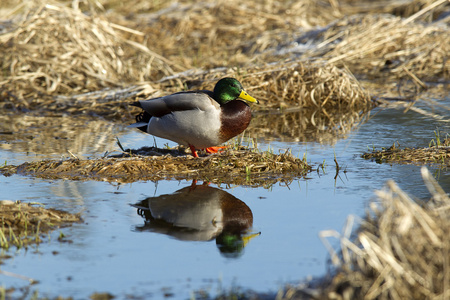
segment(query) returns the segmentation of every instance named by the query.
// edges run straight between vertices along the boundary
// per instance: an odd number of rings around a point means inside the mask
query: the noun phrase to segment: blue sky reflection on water
[[[317,234],[322,230],[331,229],[341,231],[349,214],[362,216],[369,201],[374,198],[373,190],[382,188],[387,179],[394,179],[407,192],[424,199],[429,195],[422,183],[418,166],[379,164],[359,158],[362,153],[373,146],[377,148],[388,146],[397,141],[404,146],[426,146],[433,137],[433,131],[439,128],[443,133],[450,132],[450,123],[439,122],[412,111],[404,114],[399,110],[378,110],[371,111],[371,118],[359,128],[332,146],[313,143],[287,143],[259,141],[259,147],[264,148],[269,146],[275,150],[289,148],[301,157],[306,150],[308,160],[316,167],[325,160],[325,170],[313,171],[307,178],[292,182],[289,186],[275,185],[270,189],[237,186],[229,188],[219,187],[247,204],[253,214],[253,231],[262,233],[250,241],[239,258],[231,259],[221,255],[214,240],[209,242],[192,242],[180,241],[167,235],[135,230],[145,222],[130,205],[149,197],[172,193],[191,184],[186,181],[139,182],[122,185],[91,181],[83,182],[59,180],[43,180],[20,176],[0,177],[3,199],[37,201],[53,207],[82,213],[84,222],[61,230],[74,243],[61,243],[57,241],[59,230],[53,233],[50,241],[40,245],[37,252],[32,249],[19,251],[13,258],[5,261],[1,269],[38,279],[40,283],[33,287],[43,296],[72,296],[76,299],[82,299],[94,292],[107,291],[121,298],[128,294],[159,298],[168,291],[178,298],[187,299],[193,290],[204,288],[214,293],[221,283],[225,287],[235,285],[263,292],[275,291],[286,283],[295,283],[309,276],[325,275],[328,255]],[[136,148],[146,144],[153,144],[153,138],[131,131],[123,131],[120,138],[125,147]],[[432,168],[445,190],[450,190],[450,171]],[[0,275],[2,285],[25,286],[23,281]],[[335,180],[334,154],[345,173],[341,171]],[[165,141],[158,140],[158,146],[164,145]]]
[[[338,200],[332,176],[327,175],[320,178],[327,187],[319,187],[320,192],[307,181],[294,182],[290,188],[275,186],[270,190],[236,187],[226,191],[245,202],[253,212],[254,231],[260,231],[261,235],[251,240],[239,259],[227,259],[221,255],[214,242],[182,242],[161,234],[135,231],[135,227],[143,225],[144,221],[130,205],[149,196],[172,192],[182,187],[189,186],[190,182],[159,182],[157,188],[153,182],[142,182],[116,187],[107,183],[95,182],[61,182],[69,185],[60,184],[55,189],[54,183],[36,179],[27,185],[28,190],[53,189],[53,193],[59,195],[42,202],[58,207],[70,207],[75,211],[79,208],[83,209],[84,224],[77,224],[64,231],[73,244],[59,243],[55,240],[38,247],[43,255],[21,251],[7,270],[40,279],[39,291],[66,295],[82,288],[88,292],[105,290],[119,294],[126,293],[132,287],[144,292],[149,290],[157,293],[164,286],[178,288],[178,283],[186,284],[186,290],[211,286],[209,282],[221,278],[227,287],[235,280],[239,285],[259,290],[276,290],[283,282],[296,281],[308,275],[318,276],[324,273],[326,253],[317,236],[318,231],[327,228],[341,229],[348,211],[342,208],[350,204],[362,213],[363,205],[359,198]],[[74,201],[60,196],[68,191],[73,191],[77,185],[79,198]],[[50,251],[58,251],[57,255],[50,255]],[[63,283],[55,288],[55,281]],[[17,181],[22,178],[10,178]],[[212,288],[218,283],[213,282]]]

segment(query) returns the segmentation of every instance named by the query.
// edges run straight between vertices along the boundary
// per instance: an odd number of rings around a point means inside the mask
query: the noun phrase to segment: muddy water
[[[203,186],[198,182],[194,197],[205,204],[197,207],[189,192],[192,188],[192,182],[180,181],[138,182],[127,184],[88,181],[46,180],[18,176],[0,177],[1,199],[37,201],[51,207],[82,213],[84,222],[52,233],[47,241],[28,250],[8,251],[14,256],[4,261],[0,269],[39,280],[38,284],[30,286],[23,280],[0,274],[1,286],[37,291],[40,296],[56,297],[60,296],[84,299],[95,292],[109,292],[120,299],[128,296],[161,298],[166,295],[178,299],[186,299],[200,289],[213,296],[220,290],[237,286],[261,292],[275,292],[286,283],[296,283],[311,276],[318,277],[326,274],[328,254],[317,235],[321,230],[332,229],[341,231],[349,214],[363,217],[365,208],[373,197],[373,191],[382,187],[387,179],[394,179],[404,190],[418,198],[426,198],[428,194],[420,177],[420,166],[379,164],[359,158],[361,154],[369,149],[389,146],[397,141],[403,146],[426,146],[434,136],[433,130],[439,129],[443,133],[450,133],[449,116],[419,102],[416,106],[428,112],[442,114],[444,120],[411,110],[404,114],[402,109],[374,109],[361,125],[355,126],[351,132],[328,142],[319,143],[306,139],[259,139],[259,148],[280,151],[289,148],[300,157],[305,153],[315,169],[307,178],[295,181],[288,185],[276,185],[269,189],[240,186]],[[1,117],[0,156],[2,163],[17,164],[25,161],[69,156],[68,150],[80,157],[101,157],[107,152],[118,151],[115,141],[116,135],[125,147],[137,148],[144,145],[153,145],[153,138],[108,122],[65,118],[15,118]],[[232,235],[236,225],[226,227],[230,214],[224,202],[247,213],[241,214],[231,210],[231,215],[236,216],[244,234]],[[450,191],[450,171],[430,167],[445,191]],[[66,242],[59,242],[57,238],[61,231],[66,235]],[[228,236],[237,237],[230,251]],[[342,169],[336,174],[334,154]],[[158,146],[163,146],[167,141],[156,139]],[[17,290],[14,295],[19,296],[25,290]],[[449,106],[450,98],[440,103]],[[317,166],[324,162],[324,168]]]

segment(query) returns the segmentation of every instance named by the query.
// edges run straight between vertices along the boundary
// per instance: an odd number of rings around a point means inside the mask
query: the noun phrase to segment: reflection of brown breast
[[[221,194],[221,206],[223,215],[224,225],[224,231],[235,233],[241,233],[246,230],[252,227],[253,223],[253,216],[252,212],[248,206],[242,201],[229,194]]]
[[[226,141],[243,132],[248,126],[250,122],[251,118],[251,111],[249,106],[245,102],[238,100],[234,100],[229,102],[222,106],[220,135],[221,143]]]

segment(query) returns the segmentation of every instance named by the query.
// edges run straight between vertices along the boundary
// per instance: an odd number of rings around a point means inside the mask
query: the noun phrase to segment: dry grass
[[[106,89],[96,92],[92,92],[67,96],[60,95],[44,99],[40,98],[35,100],[41,107],[35,107],[35,112],[39,112],[40,115],[57,113],[78,115],[88,112],[93,115],[100,115],[108,119],[120,119],[129,123],[138,110],[128,105],[128,98],[133,97],[156,97],[184,90],[212,89],[219,78],[227,76],[234,77],[241,81],[246,90],[260,101],[260,105],[251,107],[259,111],[278,109],[311,109],[314,113],[319,110],[321,118],[335,118],[330,116],[332,112],[347,113],[351,110],[356,114],[370,110],[375,104],[368,92],[364,90],[358,82],[349,71],[325,64],[319,63],[309,63],[291,62],[282,64],[243,68],[219,68],[206,71],[196,71],[184,72],[163,78],[157,82],[150,85],[146,83],[134,85],[124,88]],[[5,107],[21,107],[20,102],[4,102]],[[332,123],[327,127],[334,127]]]
[[[34,243],[39,243],[43,234],[62,226],[66,226],[74,222],[80,222],[80,214],[71,214],[60,210],[44,208],[40,203],[25,203],[2,200],[0,203],[0,218],[1,222],[0,233],[0,248],[9,248],[12,244],[19,248]]]
[[[144,46],[124,37],[124,33],[141,36],[143,33],[108,22],[103,16],[91,11],[89,15],[84,13],[77,7],[69,7],[55,1],[37,2],[25,2],[28,6],[23,13],[13,16],[10,22],[5,22],[0,33],[0,50],[3,54],[1,65],[3,71],[0,78],[0,84],[4,101],[17,101],[16,105],[20,105],[25,108],[31,108],[34,101],[38,101],[40,105],[46,105],[41,98],[50,95],[65,95],[97,90],[107,87],[115,87],[143,80],[147,80],[157,75],[161,76],[173,73],[170,63],[165,59]]]
[[[3,175],[8,176],[16,173],[20,174],[52,179],[91,180],[122,182],[132,182],[142,180],[160,180],[164,179],[187,180],[195,179],[220,184],[239,184],[251,186],[270,186],[278,182],[290,183],[293,179],[305,176],[312,168],[302,159],[294,157],[290,152],[275,154],[268,152],[261,153],[240,147],[229,149],[221,153],[195,159],[183,150],[166,150],[151,147],[134,150],[126,150],[123,155],[100,159],[91,160],[73,159],[56,161],[52,160],[24,163],[18,166],[3,166],[0,171]]]
[[[421,24],[416,20],[431,19],[445,11],[447,6],[441,1],[377,1],[373,2],[335,1],[230,1],[133,1],[126,5],[116,0],[95,2],[59,1],[24,1],[19,4],[13,0],[0,4],[4,19],[0,27],[0,50],[5,54],[2,61],[0,106],[6,109],[25,110],[41,114],[49,111],[69,114],[91,113],[114,119],[131,117],[125,99],[141,96],[157,96],[189,87],[209,87],[224,74],[236,76],[243,80],[246,88],[253,91],[271,108],[290,107],[325,107],[343,101],[342,108],[360,109],[369,101],[367,95],[347,70],[336,68],[347,64],[353,73],[411,79],[419,86],[424,86],[423,81],[433,78],[448,79],[447,53],[449,53],[448,28],[443,19],[437,24]],[[300,58],[289,46],[309,43]],[[391,13],[402,17],[391,17],[374,13]],[[292,62],[280,61],[280,56],[290,58]],[[227,70],[218,73],[216,68],[224,66]],[[361,106],[352,104],[348,107],[349,102],[361,102]],[[365,16],[354,15],[361,12],[369,14]],[[312,28],[332,24],[317,30]],[[325,63],[313,62],[319,58]]]
[[[442,3],[416,18],[434,20],[446,10],[441,1],[422,0],[406,1],[325,1],[302,0],[274,1],[214,1],[208,0],[203,2],[185,1],[174,1],[159,11],[141,14],[132,8],[135,24],[129,25],[146,33],[146,37],[143,41],[171,60],[175,61],[189,69],[197,67],[208,69],[229,64],[243,66],[253,61],[258,54],[293,39],[300,34],[329,24],[346,16],[364,13],[376,14],[387,13],[406,18],[432,6],[437,2]],[[258,63],[277,61],[275,57],[264,56],[264,60]]]
[[[344,18],[331,25],[323,31],[318,31],[316,36],[308,36],[300,37],[298,41],[314,38],[316,46],[302,54],[302,58],[318,57],[338,66],[346,65],[354,73],[360,75],[367,75],[373,78],[408,78],[420,86],[427,87],[422,81],[437,81],[450,78],[450,65],[448,56],[450,52],[449,29],[447,24],[442,22],[427,24],[415,22],[411,19],[405,19],[388,15],[370,15],[356,15]]]
[[[356,240],[352,243],[344,237],[341,240],[343,255],[340,262],[341,267],[333,282],[331,289],[336,293],[341,290],[341,295],[346,295],[352,297],[370,299],[422,299],[445,298],[450,295],[450,262],[449,257],[450,245],[447,238],[450,233],[450,222],[448,211],[450,200],[448,196],[437,183],[427,169],[423,167],[422,172],[424,181],[433,197],[429,202],[419,205],[406,194],[392,181],[388,182],[386,190],[377,192],[380,201],[379,205],[373,203],[371,210],[359,231]]]
[[[14,1],[2,3],[5,17],[11,17],[0,26],[0,50],[4,53],[0,83],[3,88],[2,97],[12,102],[17,102],[29,109],[31,99],[49,95],[71,95],[94,91],[107,87],[115,87],[146,80],[155,81],[163,76],[194,67],[210,68],[205,58],[218,59],[213,65],[236,65],[228,56],[241,52],[240,48],[257,47],[260,51],[267,47],[266,42],[255,43],[255,39],[260,40],[262,34],[271,33],[265,40],[274,44],[279,42],[281,32],[290,32],[305,23],[303,16],[297,15],[298,10],[307,11],[314,1],[280,5],[276,2],[250,2],[245,5],[227,1],[217,2],[159,4],[155,2],[144,5],[144,12],[160,9],[149,16],[143,13],[136,15],[136,10],[145,3],[124,7],[115,1],[105,1],[94,4],[73,2],[43,1],[25,1],[16,9]],[[104,11],[110,7],[118,10],[112,13]],[[191,60],[197,58],[201,64],[194,65]],[[279,15],[289,15],[289,22]],[[127,19],[121,17],[128,14],[134,16]],[[248,56],[244,61],[250,61]],[[252,53],[257,50],[246,51]]]
[[[170,6],[160,11],[150,14],[139,14],[135,20],[135,27],[146,33],[146,40],[156,49],[166,57],[190,69],[198,67],[208,69],[229,64],[242,66],[251,61],[254,55],[293,37],[295,33],[318,26],[322,26],[335,19],[334,8],[326,1],[321,2],[309,0],[297,1],[214,1],[208,0],[200,2],[193,1],[175,2]]]
[[[343,233],[332,231],[323,231],[320,235],[330,252],[332,262],[336,268],[333,277],[317,289],[290,289],[282,299],[407,299],[447,299],[450,295],[450,245],[448,238],[450,231],[450,220],[448,211],[450,207],[450,199],[426,168],[422,167],[422,174],[425,184],[433,197],[429,201],[419,204],[398,187],[393,181],[389,181],[385,189],[377,192],[378,201],[371,203],[370,209],[355,236],[351,235],[354,218],[349,218],[348,224]],[[341,248],[339,256],[326,239],[331,237],[339,239]]]
[[[423,148],[406,148],[400,149],[395,144],[389,148],[362,154],[362,158],[374,160],[379,163],[391,163],[414,164],[438,164],[443,167],[450,167],[450,138],[446,137],[442,142],[436,142],[433,140],[429,147]]]
[[[415,19],[426,22],[431,22],[443,17],[445,17],[446,12],[448,12],[448,6],[444,5],[446,0],[415,0],[405,1],[401,0],[375,1],[366,1],[345,0],[341,1],[337,1],[337,7],[341,15],[368,14],[390,14],[401,17],[406,18],[414,16]]]

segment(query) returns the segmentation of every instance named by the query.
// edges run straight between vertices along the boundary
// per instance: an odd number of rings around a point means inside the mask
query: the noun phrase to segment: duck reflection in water
[[[198,185],[193,181],[192,185],[181,189],[171,194],[167,194],[156,197],[150,197],[133,205],[137,209],[137,213],[145,219],[145,225],[135,227],[137,231],[148,231],[162,233],[184,241],[207,241],[215,239],[221,254],[227,257],[237,257],[241,255],[244,248],[251,238],[259,235],[260,233],[253,234],[249,232],[253,224],[253,213],[245,203],[228,193],[220,189],[211,187],[206,184]]]

